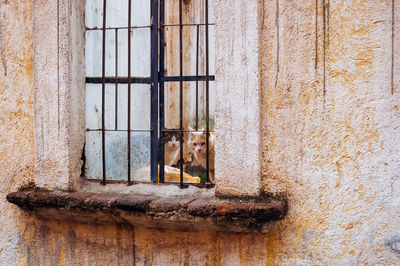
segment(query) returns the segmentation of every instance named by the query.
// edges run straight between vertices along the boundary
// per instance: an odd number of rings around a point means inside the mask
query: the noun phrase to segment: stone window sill
[[[287,208],[286,201],[267,197],[251,198],[219,198],[210,193],[205,193],[198,195],[191,195],[187,193],[182,195],[151,195],[105,191],[96,192],[83,190],[79,192],[47,191],[41,191],[36,188],[31,188],[8,194],[6,200],[41,219],[48,219],[63,220],[72,222],[105,224],[109,223],[132,226],[182,231],[210,231],[243,232],[247,233],[256,232],[267,232],[270,228],[274,221],[282,219],[285,215]]]

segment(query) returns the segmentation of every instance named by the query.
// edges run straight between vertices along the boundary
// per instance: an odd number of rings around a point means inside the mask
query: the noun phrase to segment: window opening
[[[213,1],[203,0],[86,0],[86,7],[86,147],[86,158],[85,175],[87,179],[101,179],[103,184],[112,180],[124,180],[130,182],[178,183],[182,188],[189,184],[201,185],[214,183],[213,151],[214,135],[214,92],[213,87],[214,75],[214,44]]]

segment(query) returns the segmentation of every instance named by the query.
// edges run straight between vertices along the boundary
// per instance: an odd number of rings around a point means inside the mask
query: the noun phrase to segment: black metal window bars
[[[136,130],[131,129],[131,84],[150,84],[151,95],[150,112],[150,181],[154,183],[167,183],[164,179],[164,133],[169,132],[179,132],[180,136],[180,179],[178,183],[182,189],[190,183],[184,183],[183,156],[184,144],[184,133],[199,132],[199,101],[198,97],[199,91],[199,82],[205,82],[205,88],[206,94],[205,99],[206,105],[205,109],[206,113],[205,121],[206,145],[206,186],[212,185],[210,181],[210,131],[210,115],[209,111],[210,81],[215,81],[215,76],[209,73],[210,58],[209,43],[209,26],[215,26],[209,22],[209,7],[208,0],[202,0],[205,2],[204,23],[183,23],[183,0],[179,0],[179,24],[164,24],[166,11],[165,0],[151,0],[151,25],[135,27],[131,25],[133,0],[128,0],[128,16],[127,27],[107,27],[107,0],[103,0],[102,28],[86,28],[86,30],[100,30],[102,34],[102,58],[101,77],[86,77],[86,84],[101,84],[101,129],[87,129],[87,131],[101,131],[102,184],[107,184],[106,138],[106,131],[113,131],[105,128],[106,110],[105,102],[106,98],[106,84],[115,84],[115,130],[117,132],[118,84],[127,84],[128,88],[127,103],[127,180],[129,185],[131,181],[131,132]],[[150,28],[151,32],[151,77],[139,77],[131,75],[132,64],[131,59],[131,33],[134,28],[146,28]],[[115,31],[115,42],[117,43],[120,29],[127,29],[128,35],[128,43],[127,62],[128,66],[127,76],[119,76],[118,71],[118,45],[115,44],[115,76],[106,76],[106,31]],[[166,35],[164,30],[168,27],[179,27],[179,76],[166,75],[165,56]],[[179,82],[179,129],[165,129],[165,106],[165,84],[169,82]],[[183,66],[184,62],[183,31],[184,27],[196,27],[196,75],[184,75]],[[196,82],[196,101],[195,130],[185,130],[183,123],[183,110],[184,106],[183,95],[183,82]],[[205,75],[199,75],[199,27],[205,27]]]

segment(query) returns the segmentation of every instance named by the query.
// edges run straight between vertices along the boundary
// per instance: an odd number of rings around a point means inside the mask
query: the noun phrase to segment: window
[[[156,182],[180,183],[181,187],[186,183],[197,184],[214,183],[214,161],[213,154],[215,94],[214,85],[214,44],[213,1],[203,0],[178,1],[172,0],[120,0],[116,1],[98,0],[86,0],[86,119],[85,174],[87,179],[101,179],[104,185],[107,180],[148,181]]]
[[[85,1],[73,0],[69,2],[59,1],[44,2],[40,1],[33,1],[33,34],[35,109],[35,185],[47,189],[78,190],[86,184],[81,179],[82,167],[82,157],[85,139],[85,13]],[[215,116],[216,124],[215,159],[216,177],[215,192],[219,195],[257,195],[260,191],[260,165],[261,155],[259,150],[260,136],[260,101],[261,97],[259,79],[259,32],[258,1],[235,1],[228,5],[226,1],[215,1],[215,76]]]
[[[45,219],[71,219],[81,223],[86,218],[88,222],[113,223],[117,222],[129,223],[133,226],[144,226],[142,217],[150,223],[145,226],[156,228],[189,230],[196,224],[195,230],[211,230],[241,232],[254,232],[270,228],[269,221],[282,218],[286,211],[285,200],[266,202],[264,198],[242,198],[241,203],[229,199],[222,201],[216,196],[257,196],[260,192],[260,159],[259,144],[260,140],[259,111],[260,96],[258,74],[259,69],[258,62],[259,21],[257,15],[258,1],[233,1],[227,6],[224,1],[215,1],[216,21],[215,26],[216,54],[215,105],[216,136],[215,145],[216,180],[214,189],[204,190],[193,187],[183,190],[173,186],[154,186],[150,184],[141,184],[130,186],[105,186],[85,181],[81,177],[81,170],[85,136],[85,65],[84,60],[85,32],[85,3],[79,0],[53,2],[33,1],[33,19],[35,114],[35,186],[51,190],[47,192],[30,190],[7,194],[7,200]],[[59,193],[59,189],[72,191],[74,193]],[[42,213],[43,208],[56,210]],[[97,210],[105,214],[98,216]]]

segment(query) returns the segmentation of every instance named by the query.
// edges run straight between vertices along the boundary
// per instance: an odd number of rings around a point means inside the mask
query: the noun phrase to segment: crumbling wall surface
[[[115,226],[105,225],[72,224],[67,222],[43,221],[28,218],[25,223],[19,226],[19,235],[21,239],[18,246],[18,255],[10,265],[266,265],[273,262],[272,258],[276,254],[275,243],[269,241],[268,235],[201,232],[186,232],[162,231],[139,228],[124,228]]]
[[[33,111],[33,84],[32,35],[31,1],[14,1],[0,0],[0,170],[0,261],[2,265],[15,265],[18,249],[21,244],[16,224],[21,221],[21,213],[16,207],[9,204],[6,200],[7,194],[33,179],[34,152],[33,143],[34,120]]]
[[[398,264],[400,257],[399,243],[400,227],[400,176],[400,115],[399,111],[400,97],[400,1],[319,1],[295,1],[263,0],[263,29],[260,44],[263,50],[261,63],[263,95],[263,186],[266,191],[289,194],[289,213],[285,220],[274,230],[277,244],[275,260],[280,263],[351,264]]]
[[[259,44],[262,100],[261,119],[263,188],[268,192],[285,193],[289,200],[289,214],[267,234],[241,234],[158,231],[139,228],[124,228],[112,225],[75,224],[55,221],[41,221],[28,216],[5,200],[6,194],[33,180],[34,150],[33,135],[34,131],[32,69],[32,1],[0,0],[0,211],[0,265],[158,265],[252,265],[397,264],[400,259],[400,141],[400,112],[399,108],[400,78],[400,1],[357,0],[339,1],[322,0],[314,1],[260,0],[261,39]]]
[[[75,224],[66,222],[37,220],[32,218],[23,220],[26,221],[18,226],[20,236],[21,240],[18,247],[18,255],[12,262],[16,265],[134,265],[134,240],[133,242],[134,231],[130,228],[123,228],[112,225]]]

